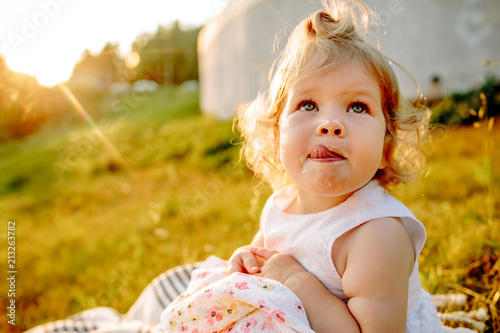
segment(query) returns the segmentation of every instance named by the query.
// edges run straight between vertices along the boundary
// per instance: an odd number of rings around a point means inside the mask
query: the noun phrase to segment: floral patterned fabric
[[[161,319],[164,330],[168,332],[188,332],[197,333],[230,332],[313,332],[309,324],[302,304],[295,294],[282,284],[278,282],[245,274],[235,273],[226,277],[226,261],[213,256],[205,261],[200,268],[193,271],[191,275],[191,281],[186,291],[171,303],[162,314]]]
[[[163,333],[171,331],[169,327],[165,331],[160,320],[160,316],[167,306],[180,294],[185,291],[191,279],[191,272],[203,263],[194,263],[171,268],[158,276],[147,286],[126,314],[120,314],[116,310],[106,307],[100,307],[83,311],[65,319],[49,322],[29,329],[26,333],[77,333]],[[486,328],[484,322],[487,317],[475,311],[468,312],[460,311],[449,313],[441,313],[441,315],[454,315],[454,322],[474,322],[474,330],[463,328],[457,328],[443,327],[443,332],[458,333],[466,333],[483,332]],[[438,304],[442,304],[444,298],[446,304],[454,304],[453,295],[434,295]],[[172,330],[182,330],[185,325],[176,327]],[[442,312],[448,308],[441,305]],[[464,306],[459,304],[454,307]]]

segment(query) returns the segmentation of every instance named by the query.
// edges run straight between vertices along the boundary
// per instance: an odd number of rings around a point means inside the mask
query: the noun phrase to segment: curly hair
[[[245,141],[241,153],[251,169],[275,190],[290,183],[276,155],[277,146],[279,138],[279,121],[288,97],[288,93],[301,79],[327,72],[337,66],[353,61],[363,63],[379,84],[381,95],[381,101],[387,127],[384,148],[384,156],[388,165],[373,176],[387,189],[393,184],[409,181],[423,163],[424,159],[421,148],[427,133],[430,115],[430,111],[424,107],[416,107],[401,97],[397,78],[391,66],[395,63],[383,55],[379,49],[367,41],[364,36],[373,28],[372,22],[376,22],[373,12],[364,4],[352,1],[342,2],[333,0],[323,2],[324,9],[317,11],[299,23],[290,36],[286,46],[270,72],[271,80],[269,90],[265,93],[259,93],[255,100],[241,108],[235,121],[241,134]]]

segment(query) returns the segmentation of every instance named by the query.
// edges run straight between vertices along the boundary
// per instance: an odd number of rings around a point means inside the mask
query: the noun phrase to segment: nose
[[[324,120],[318,125],[317,130],[317,135],[335,135],[339,137],[344,137],[345,135],[345,129],[341,122],[338,120]]]

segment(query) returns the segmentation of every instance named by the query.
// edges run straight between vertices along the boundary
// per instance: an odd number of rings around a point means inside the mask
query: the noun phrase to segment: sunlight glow
[[[36,77],[37,81],[42,85],[49,87],[64,82],[70,78],[73,67],[77,59],[71,58],[69,56],[59,59],[47,54],[39,53],[38,54],[32,53],[24,57],[10,57],[6,59],[7,66],[13,71],[28,74]]]
[[[11,70],[35,76],[40,84],[47,86],[54,86],[69,79],[75,64],[80,58],[84,50],[88,50],[97,55],[108,42],[119,43],[121,52],[124,56],[130,52],[132,43],[143,33],[155,33],[159,26],[166,26],[178,19],[183,26],[199,26],[211,18],[217,16],[230,0],[185,0],[181,1],[143,0],[140,4],[132,0],[108,0],[104,2],[97,0],[78,1],[60,0],[25,0],[21,1],[0,1],[0,55],[4,57]],[[135,67],[139,60],[133,53],[128,59],[128,66]]]

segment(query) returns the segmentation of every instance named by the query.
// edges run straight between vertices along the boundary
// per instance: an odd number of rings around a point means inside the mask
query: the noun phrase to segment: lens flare
[[[85,110],[85,109],[67,86],[63,84],[58,85],[73,105],[82,118],[86,121],[92,130],[96,133],[106,149],[108,150],[116,161],[121,164],[134,181],[137,181],[130,167],[128,166],[123,157],[120,153],[116,148],[108,139]]]

